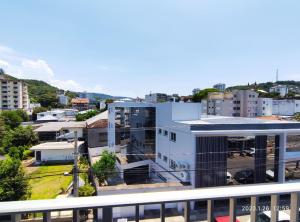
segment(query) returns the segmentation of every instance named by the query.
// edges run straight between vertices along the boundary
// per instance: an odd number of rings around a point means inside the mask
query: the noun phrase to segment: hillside
[[[299,88],[300,90],[300,81],[297,81],[290,80],[286,81],[278,81],[275,83],[271,82],[261,83],[256,84],[256,88],[261,89],[267,91],[273,86],[277,84],[282,85],[286,85],[290,88]],[[253,84],[246,85],[242,85],[232,86],[227,88],[228,90],[239,89],[251,89],[255,88],[255,83]]]
[[[5,77],[5,78],[13,80],[19,80],[23,81],[28,85],[28,89],[30,100],[33,103],[39,103],[44,107],[58,107],[58,103],[57,94],[63,91],[63,90],[53,86],[43,81],[30,79],[18,79],[12,76],[7,74],[2,73]],[[92,98],[96,100],[105,99],[113,99],[126,98],[124,97],[117,97],[105,94],[97,93],[86,93],[88,97]],[[65,92],[66,95],[70,98],[78,97],[80,92],[66,91]]]

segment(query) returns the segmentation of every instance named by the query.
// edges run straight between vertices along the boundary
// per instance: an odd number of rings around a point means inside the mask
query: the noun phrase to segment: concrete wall
[[[74,159],[73,155],[74,151],[74,149],[65,149],[61,150],[41,150],[41,160],[44,161],[57,161],[72,160]]]

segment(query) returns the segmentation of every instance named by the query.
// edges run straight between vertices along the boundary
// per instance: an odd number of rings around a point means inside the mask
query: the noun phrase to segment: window
[[[170,159],[170,168],[174,170],[178,167],[175,161]]]
[[[162,156],[160,152],[158,152],[158,158],[161,159],[161,155]]]
[[[168,131],[166,130],[164,130],[164,136],[168,136]]]
[[[159,129],[158,132],[158,134],[162,134],[162,129]]]
[[[171,132],[170,135],[170,141],[176,142],[176,133]]]
[[[167,163],[168,161],[168,160],[167,156],[163,156],[163,161]]]

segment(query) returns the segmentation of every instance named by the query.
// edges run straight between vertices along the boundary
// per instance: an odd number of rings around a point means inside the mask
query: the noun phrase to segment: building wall
[[[108,141],[107,128],[90,128],[92,129],[87,129],[87,135],[88,147],[90,148],[106,146],[108,145]]]
[[[63,150],[41,150],[41,160],[44,161],[69,161],[74,159],[73,155],[74,151],[74,149],[65,149]]]
[[[291,116],[298,112],[300,112],[300,100],[273,100],[273,115]]]
[[[258,103],[257,112],[258,116],[272,116],[273,108],[273,99],[271,98],[258,98]]]
[[[257,106],[258,102],[258,93],[255,92],[251,90],[234,90],[233,92],[234,116],[247,117],[256,117],[258,114]]]
[[[8,110],[21,109],[28,110],[30,101],[29,100],[27,85],[24,83],[20,81],[14,81],[3,79],[0,78],[0,110]]]

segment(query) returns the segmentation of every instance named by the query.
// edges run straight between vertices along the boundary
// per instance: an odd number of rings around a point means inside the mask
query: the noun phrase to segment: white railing
[[[260,196],[271,196],[271,205],[270,209],[272,222],[278,221],[278,208],[280,195],[291,194],[290,207],[290,221],[297,222],[299,218],[299,204],[300,182],[293,183],[258,185],[236,186],[231,186],[215,188],[208,188],[188,190],[155,192],[130,194],[111,195],[94,197],[70,198],[62,199],[40,200],[5,202],[0,202],[0,216],[5,215],[12,215],[12,221],[19,221],[20,215],[26,213],[42,212],[44,221],[51,221],[51,212],[56,211],[73,210],[74,212],[85,209],[92,209],[103,208],[103,221],[112,221],[112,209],[115,207],[132,206],[136,206],[136,221],[139,221],[139,206],[150,204],[161,204],[161,212],[160,210],[161,221],[165,221],[165,204],[175,202],[184,202],[184,217],[186,222],[190,221],[190,207],[192,201],[207,201],[207,220],[210,222],[214,220],[214,209],[213,204],[214,200],[229,199],[229,209],[230,221],[236,221],[236,201],[240,198],[251,197],[251,208],[256,210],[258,205]],[[257,215],[257,211],[252,209],[250,216],[252,222],[256,221]]]

